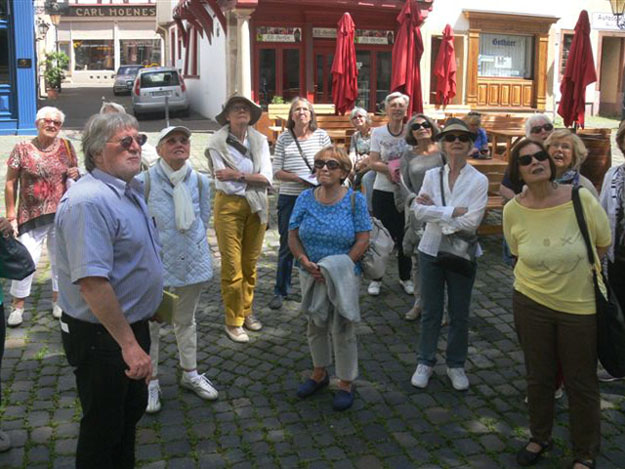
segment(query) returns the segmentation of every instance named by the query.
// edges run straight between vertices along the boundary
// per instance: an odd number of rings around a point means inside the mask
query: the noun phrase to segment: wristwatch
[[[238,179],[238,182],[245,182],[245,173],[241,173],[241,175]]]

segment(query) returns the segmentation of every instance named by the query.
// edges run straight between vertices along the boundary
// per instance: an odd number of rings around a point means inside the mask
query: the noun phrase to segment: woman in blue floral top
[[[307,337],[311,352],[314,367],[311,377],[299,387],[297,395],[302,398],[308,397],[329,383],[329,376],[326,368],[332,363],[329,333],[332,337],[339,390],[334,397],[333,406],[336,410],[345,410],[353,404],[352,382],[358,375],[357,346],[354,323],[360,319],[358,303],[358,291],[361,270],[358,262],[368,247],[371,224],[364,196],[341,185],[352,169],[351,160],[342,149],[331,146],[323,149],[315,155],[314,168],[320,186],[303,192],[297,199],[289,224],[289,246],[301,269],[300,278],[302,286],[302,310],[308,317]]]

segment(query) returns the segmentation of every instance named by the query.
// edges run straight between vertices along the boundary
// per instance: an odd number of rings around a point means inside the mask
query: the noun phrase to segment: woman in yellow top
[[[596,375],[597,361],[595,298],[591,269],[588,264],[586,247],[577,223],[572,202],[572,185],[561,185],[555,182],[556,168],[541,143],[524,139],[513,149],[509,165],[512,182],[526,185],[527,189],[505,205],[503,217],[504,234],[513,255],[517,257],[514,273],[513,311],[516,330],[524,353],[527,376],[527,389],[531,439],[517,454],[517,462],[522,466],[532,465],[539,459],[542,453],[552,447],[551,435],[554,415],[554,390],[556,385],[557,363],[561,362],[569,400],[570,430],[575,460],[572,467],[578,469],[594,467],[600,441],[600,405],[598,383]],[[591,238],[599,258],[605,253],[611,241],[610,229],[607,216],[594,196],[583,187],[579,193]]]

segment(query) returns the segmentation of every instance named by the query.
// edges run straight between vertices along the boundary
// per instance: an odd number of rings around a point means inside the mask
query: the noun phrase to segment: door
[[[315,73],[314,94],[316,103],[332,103],[332,77],[331,70],[334,57],[334,51],[330,49],[315,50]]]
[[[256,61],[257,67],[255,75],[255,88],[258,94],[258,100],[262,108],[267,110],[267,105],[273,101],[275,97],[279,97],[288,102],[295,97],[301,95],[301,85],[303,81],[302,72],[304,68],[301,63],[302,54],[300,48],[277,46],[257,48]]]
[[[6,0],[0,0],[0,120],[10,119],[14,118],[14,97],[16,93],[13,91],[14,75],[14,70],[12,69],[13,59],[13,46],[11,38],[11,31],[9,19],[10,17],[10,3]]]

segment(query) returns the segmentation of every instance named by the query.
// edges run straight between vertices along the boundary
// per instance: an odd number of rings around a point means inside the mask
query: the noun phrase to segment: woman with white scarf
[[[172,321],[178,347],[182,372],[181,386],[195,392],[201,399],[214,400],[219,394],[207,377],[198,374],[196,357],[197,341],[195,314],[201,292],[213,275],[211,255],[206,234],[210,215],[210,188],[208,178],[194,171],[189,164],[191,132],[185,126],[163,128],[159,136],[157,151],[160,157],[154,166],[138,177],[143,180],[145,196],[149,211],[156,224],[163,248],[164,284],[167,290],[180,297],[173,315]],[[158,412],[161,408],[158,378],[158,363],[160,324],[153,321],[150,325],[151,346],[150,350],[153,372],[148,389],[148,404],[145,412],[151,413]]]

